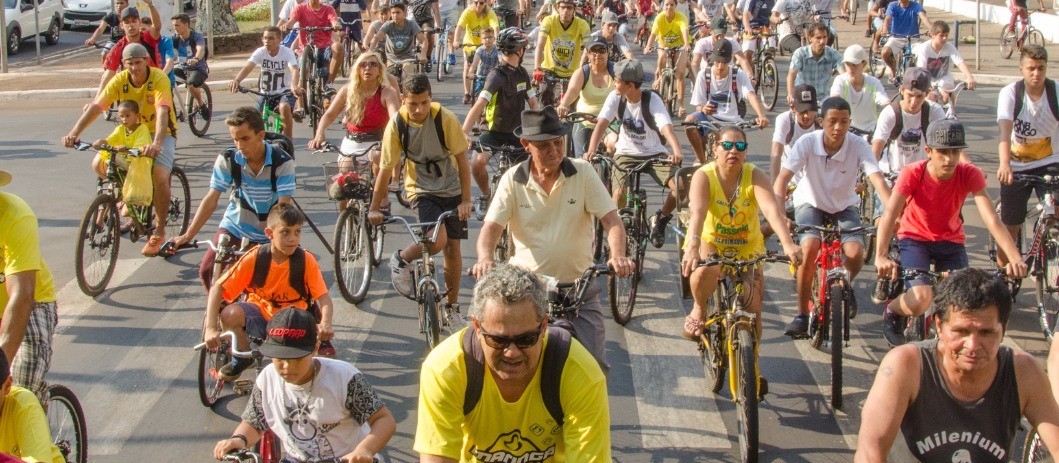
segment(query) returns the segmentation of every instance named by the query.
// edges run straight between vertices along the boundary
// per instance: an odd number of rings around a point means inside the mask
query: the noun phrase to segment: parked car
[[[64,17],[64,27],[68,29],[72,27],[91,28],[97,27],[105,15],[113,11],[113,4],[112,0],[71,0],[66,9]]]
[[[33,7],[33,0],[4,0],[5,16],[7,22],[7,30],[8,54],[12,55],[18,52],[23,40],[33,38],[38,26],[41,35],[49,45],[55,45],[58,41],[63,22],[65,7],[63,0],[38,0],[39,10],[39,25],[34,24],[35,13]]]

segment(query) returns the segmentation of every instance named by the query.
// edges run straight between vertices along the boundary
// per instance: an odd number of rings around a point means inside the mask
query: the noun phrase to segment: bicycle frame
[[[581,306],[583,306],[585,295],[597,276],[610,274],[612,269],[606,264],[596,264],[585,271],[579,279],[569,284],[558,284],[553,288],[549,286],[549,305],[548,312],[550,325],[553,321],[564,319],[569,320],[577,317]]]
[[[114,198],[115,203],[123,201],[122,193],[125,177],[122,171],[118,169],[114,157],[121,155],[132,157],[141,157],[140,150],[114,147],[109,145],[102,145],[99,149],[95,149],[89,144],[83,142],[74,148],[80,151],[92,149],[96,151],[110,151],[112,155],[112,162],[108,162],[106,178],[97,179],[97,190],[96,195],[106,195]],[[130,217],[133,221],[137,236],[145,236],[153,232],[155,227],[153,220],[153,205],[143,206],[135,206],[129,205]]]
[[[403,224],[412,239],[413,244],[420,245],[422,250],[422,257],[415,261],[416,283],[413,287],[415,297],[418,302],[422,293],[421,288],[428,286],[432,287],[439,298],[443,297],[448,293],[442,293],[441,288],[435,277],[435,267],[433,259],[428,250],[428,245],[435,242],[442,226],[448,217],[455,215],[454,211],[447,211],[439,216],[437,220],[432,222],[421,222],[413,223],[400,216],[392,216],[386,219],[382,224],[399,223]],[[433,226],[433,230],[428,239],[425,232],[417,227]],[[420,313],[420,324],[422,329],[424,321]]]

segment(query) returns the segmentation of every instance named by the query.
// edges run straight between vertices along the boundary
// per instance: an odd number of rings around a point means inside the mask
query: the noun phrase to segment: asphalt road
[[[84,45],[84,41],[90,37],[95,28],[74,28],[70,29],[61,29],[59,37],[59,42],[54,45],[48,45],[42,36],[40,39],[40,52],[42,60],[46,61],[60,55],[64,56],[79,49],[83,50],[83,53],[90,53],[89,49]],[[9,65],[17,67],[27,65],[33,65],[37,63],[37,58],[35,42],[35,38],[27,38],[20,43],[21,48],[17,54],[8,56]]]
[[[62,148],[58,140],[72,125],[82,103],[43,100],[0,108],[0,119],[7,123],[0,135],[0,166],[14,173],[14,181],[3,190],[23,196],[39,215],[42,251],[53,272],[59,292],[60,326],[49,380],[69,385],[79,396],[87,414],[92,461],[100,462],[207,460],[215,441],[231,434],[247,399],[228,395],[212,411],[198,404],[196,379],[197,355],[190,347],[198,342],[205,296],[195,274],[202,253],[188,250],[169,260],[143,258],[138,252],[142,243],[123,241],[118,270],[107,292],[94,299],[81,294],[72,275],[75,230],[96,189],[88,154]],[[672,235],[664,248],[647,252],[644,285],[633,319],[626,327],[607,322],[607,356],[612,365],[609,381],[614,458],[622,462],[733,461],[738,455],[734,408],[727,394],[715,395],[705,389],[701,360],[694,345],[680,338],[681,323],[691,304],[679,298],[675,244]],[[794,311],[793,281],[784,266],[768,267],[761,369],[771,388],[760,408],[762,461],[805,462],[850,461],[861,419],[860,411],[878,362],[888,349],[880,334],[880,311],[869,300],[873,269],[869,265],[855,283],[860,308],[845,355],[845,409],[837,411],[828,407],[829,356],[803,341],[793,342],[780,333]],[[385,264],[376,270],[368,300],[356,307],[342,301],[334,287],[337,357],[355,364],[366,373],[397,419],[398,430],[384,455],[391,461],[412,461],[419,366],[427,347],[417,328],[415,305],[393,291]],[[230,141],[222,120],[235,107],[254,103],[249,97],[215,90],[215,117],[206,139],[195,139],[182,124],[177,161],[189,173],[194,206],[206,191],[213,159]],[[986,171],[995,198],[996,142],[995,106],[998,87],[985,86],[961,96],[958,113],[968,126],[972,159]],[[329,238],[337,214],[322,188],[322,164],[333,159],[298,150],[298,200]],[[1008,340],[1043,358],[1046,348],[1036,323],[1031,285],[1028,281],[1009,325]],[[965,212],[972,266],[988,266],[983,224],[971,205]],[[451,79],[435,88],[435,97],[462,117],[468,109],[458,102],[461,91]],[[765,167],[771,130],[750,133],[750,162]],[[325,281],[334,282],[328,252],[307,228],[301,243],[325,262]],[[103,138],[114,127],[101,119],[84,134],[85,139]],[[387,254],[408,241],[398,232],[387,235]],[[296,145],[303,148],[311,132],[304,124],[295,128]],[[463,245],[465,269],[474,262],[474,240]],[[465,276],[461,298],[466,308],[473,280]],[[216,228],[217,214],[199,237],[206,240]],[[471,240],[476,238],[480,224],[472,222]],[[337,126],[328,133],[333,141],[341,136]],[[650,191],[653,204],[662,198],[657,190]],[[411,214],[394,203],[396,214]]]

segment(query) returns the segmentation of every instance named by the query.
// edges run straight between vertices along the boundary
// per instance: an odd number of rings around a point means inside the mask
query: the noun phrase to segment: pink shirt
[[[946,241],[964,244],[965,238],[960,212],[967,195],[986,188],[986,180],[981,170],[972,164],[959,163],[952,178],[944,181],[937,181],[926,172],[926,159],[905,166],[901,171],[893,190],[908,198],[898,233],[899,238],[909,238],[927,242]]]
[[[300,27],[331,27],[338,17],[333,7],[322,3],[319,9],[314,10],[310,7],[309,2],[304,2],[294,7],[289,18],[291,23],[298,23]],[[328,47],[332,44],[332,36],[333,32],[317,31],[312,33],[315,45],[320,49]],[[304,46],[308,43],[307,39],[308,33],[300,30],[299,35],[299,45]]]

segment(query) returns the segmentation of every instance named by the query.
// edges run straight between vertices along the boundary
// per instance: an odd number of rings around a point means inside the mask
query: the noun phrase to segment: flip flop
[[[692,341],[698,341],[701,334],[701,330],[703,326],[702,322],[699,320],[693,319],[690,315],[685,318],[682,335],[686,339]]]

